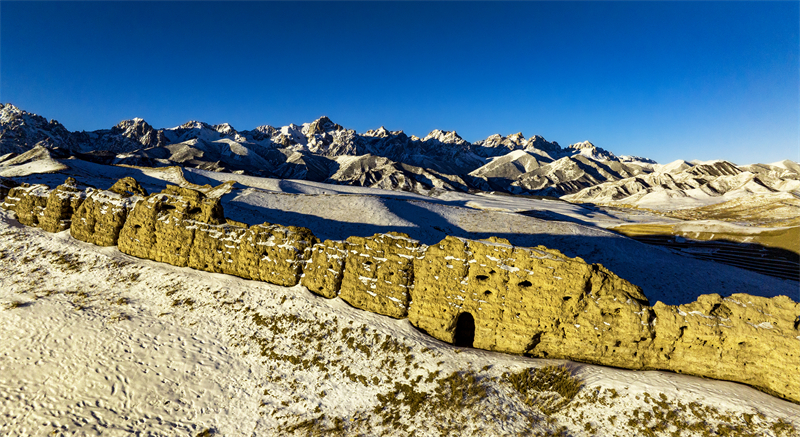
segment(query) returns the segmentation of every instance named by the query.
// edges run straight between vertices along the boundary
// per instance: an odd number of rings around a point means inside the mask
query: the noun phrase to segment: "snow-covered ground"
[[[638,372],[556,360],[542,360],[449,346],[420,333],[408,323],[352,308],[339,299],[326,300],[300,287],[287,288],[138,259],[120,253],[115,247],[104,248],[72,240],[68,232],[52,234],[19,225],[8,212],[0,212],[0,325],[4,326],[0,348],[0,435],[18,436],[37,435],[220,435],[229,436],[338,435],[565,435],[577,436],[680,435],[796,435],[800,426],[800,407],[743,385],[656,371]],[[528,405],[503,374],[553,364],[566,366],[583,387],[571,402],[546,414],[536,407],[539,397]]]

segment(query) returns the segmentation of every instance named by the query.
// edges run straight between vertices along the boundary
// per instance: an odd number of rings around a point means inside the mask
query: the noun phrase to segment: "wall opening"
[[[469,312],[459,314],[456,325],[453,345],[461,347],[473,347],[475,332],[475,322],[473,317]]]

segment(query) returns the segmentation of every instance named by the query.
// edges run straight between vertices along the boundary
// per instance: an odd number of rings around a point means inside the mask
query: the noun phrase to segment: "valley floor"
[[[78,242],[66,232],[52,234],[20,225],[6,211],[0,211],[0,322],[4,329],[0,346],[0,435],[155,435],[281,436],[286,435],[428,435],[701,436],[795,436],[800,432],[800,407],[743,385],[656,371],[637,372],[558,360],[545,360],[453,347],[420,333],[405,320],[396,320],[352,308],[339,299],[326,300],[300,287],[287,288],[132,258],[112,247],[104,248]],[[560,389],[541,381],[523,394],[508,375],[553,365],[565,366],[582,387],[573,398],[557,394]]]

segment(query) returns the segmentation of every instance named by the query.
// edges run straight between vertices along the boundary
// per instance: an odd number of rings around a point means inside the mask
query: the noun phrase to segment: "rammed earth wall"
[[[77,190],[74,179],[52,191],[44,185],[11,187],[2,206],[16,212],[19,222],[53,232],[69,228],[74,238],[100,245],[118,245],[120,251],[134,256],[286,286],[301,284],[314,293],[329,298],[340,297],[355,307],[396,318],[408,317],[411,323],[439,340],[488,350],[572,360],[633,369],[659,369],[745,383],[794,402],[800,402],[800,305],[784,295],[770,299],[738,293],[726,298],[716,294],[700,296],[696,302],[680,306],[650,305],[640,288],[600,266],[544,247],[520,248],[498,238],[477,241],[450,237],[428,247],[400,233],[377,234],[371,237],[352,237],[344,241],[320,241],[306,228],[265,223],[249,227],[226,220],[219,199],[209,198],[199,191],[173,186],[149,197],[132,178],[124,178],[109,190]]]

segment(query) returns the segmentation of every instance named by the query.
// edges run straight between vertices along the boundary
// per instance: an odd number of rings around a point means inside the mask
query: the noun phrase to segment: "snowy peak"
[[[368,137],[381,138],[385,138],[392,134],[391,132],[387,130],[383,125],[379,128],[374,130],[369,130],[362,135]]]
[[[117,134],[132,140],[140,144],[145,148],[162,146],[166,144],[167,140],[162,131],[156,130],[144,120],[140,118],[135,118],[128,120],[123,120],[111,129],[112,134]]]
[[[71,133],[55,120],[48,121],[43,117],[23,110],[11,104],[0,105],[0,155],[8,153],[23,153],[38,144],[50,147],[68,147],[72,142]]]
[[[213,125],[212,128],[216,131],[223,135],[228,136],[234,136],[239,133],[228,123],[220,123],[222,124]]]
[[[725,161],[694,162],[678,161],[662,166],[647,158],[632,156],[618,156],[585,140],[565,148],[538,135],[527,138],[520,132],[504,135],[496,134],[472,143],[465,141],[456,131],[434,130],[423,138],[407,135],[400,130],[392,131],[383,126],[360,134],[344,127],[323,116],[310,122],[279,127],[263,125],[250,130],[238,131],[228,123],[211,124],[193,120],[173,128],[156,129],[140,118],[125,120],[108,129],[85,132],[69,132],[58,122],[24,111],[11,104],[0,104],[0,155],[10,159],[23,154],[38,145],[51,151],[55,158],[73,156],[98,162],[147,166],[175,165],[219,171],[239,171],[261,176],[293,178],[418,191],[440,189],[500,191],[506,193],[563,196],[589,188],[598,189],[581,195],[583,199],[601,199],[632,195],[640,185],[643,190],[661,190],[662,184],[670,193],[702,187],[712,193],[729,191],[728,186],[746,186],[749,193],[757,191],[759,180],[778,190],[794,189],[800,179],[800,166],[791,161],[741,166]],[[344,173],[336,170],[351,158],[361,163]],[[649,175],[655,175],[646,185],[638,179]],[[616,181],[622,185],[607,186],[601,184]]]
[[[170,143],[179,143],[195,139],[209,141],[215,141],[221,138],[222,134],[216,130],[214,126],[204,122],[192,120],[176,127],[164,129],[164,134]]]
[[[603,161],[619,161],[619,159],[612,153],[596,146],[587,140],[582,142],[573,144],[568,146],[567,150],[568,155],[574,155],[579,154],[594,160]]]
[[[562,148],[555,142],[549,142],[539,135],[535,135],[526,140],[523,134],[520,132],[505,137],[498,134],[491,135],[484,140],[479,141],[473,144],[473,150],[477,155],[489,158],[501,156],[514,151],[521,150],[537,155],[541,159],[550,161],[559,157],[562,155]]]
[[[319,134],[322,135],[344,129],[343,127],[333,122],[326,116],[322,116],[308,125],[309,126],[303,128],[303,134],[309,137]]]
[[[637,156],[623,155],[617,157],[621,163],[622,162],[640,164],[644,164],[655,165],[659,163],[651,159]]]
[[[270,125],[262,125],[257,127],[252,130],[246,131],[242,131],[240,135],[243,135],[246,140],[251,141],[258,143],[266,142],[270,142],[271,138],[277,134],[278,130]]]
[[[460,137],[456,131],[444,131],[437,129],[435,129],[422,139],[423,142],[431,140],[434,140],[444,144],[453,144],[462,145],[468,143]]]

